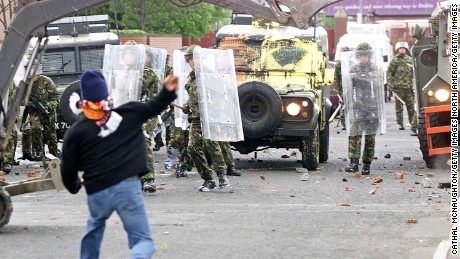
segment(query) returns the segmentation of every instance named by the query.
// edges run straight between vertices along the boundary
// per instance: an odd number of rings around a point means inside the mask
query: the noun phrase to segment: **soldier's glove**
[[[190,110],[189,105],[186,104],[184,105],[182,110],[184,114],[189,114],[190,112]]]
[[[79,115],[82,111],[83,113],[83,109],[81,108],[80,97],[78,94],[79,93],[74,92],[69,98],[69,106],[73,113],[77,115]]]

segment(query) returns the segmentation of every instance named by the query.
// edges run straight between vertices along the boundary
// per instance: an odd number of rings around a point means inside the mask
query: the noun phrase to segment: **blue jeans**
[[[113,211],[117,212],[122,221],[124,228],[128,235],[129,248],[131,249],[130,258],[151,258],[155,250],[145,209],[141,189],[140,182],[138,177],[131,177],[117,184],[98,192],[88,195],[88,201],[89,215],[86,228],[82,240],[80,258],[89,259],[99,258],[99,254],[105,228],[105,221],[109,218]]]

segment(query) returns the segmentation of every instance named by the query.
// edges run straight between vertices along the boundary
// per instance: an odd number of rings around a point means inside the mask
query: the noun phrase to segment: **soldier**
[[[176,177],[187,177],[186,170],[190,172],[193,166],[187,147],[189,140],[189,130],[184,130],[179,127],[175,127],[172,122],[169,127],[170,127],[169,133],[168,152],[168,159],[165,165],[165,169],[172,169],[174,161],[178,156],[180,162],[176,166]],[[171,118],[174,118],[174,109],[171,109]]]
[[[44,153],[44,144],[48,144],[49,153],[58,157],[57,136],[55,128],[56,118],[56,111],[58,104],[59,94],[55,85],[51,79],[42,74],[41,64],[33,81],[34,80],[30,94],[28,104],[24,112],[23,117],[24,118],[28,117],[30,128],[25,130],[24,129],[22,145],[23,159],[34,160],[38,160]]]
[[[341,102],[342,106],[344,104],[343,99],[343,87],[342,82],[341,63],[339,59],[338,59],[336,63],[336,66],[334,72],[334,78],[335,90],[340,97],[341,95],[342,100]],[[345,116],[343,106],[342,109],[340,113],[340,120],[343,127],[342,130],[346,130],[345,121]],[[347,52],[351,50],[349,47],[345,46],[340,49],[341,51],[342,57],[344,52]]]
[[[378,75],[378,67],[370,60],[372,56],[371,47],[368,43],[361,43],[357,46],[356,53],[359,63],[352,66],[350,70],[350,74],[352,78],[351,83],[351,89],[346,98],[354,97],[347,101],[347,105],[351,105],[347,109],[347,118],[350,122],[349,127],[349,152],[350,164],[346,166],[345,171],[350,172],[355,172],[359,171],[358,165],[361,154],[361,149],[362,135],[365,135],[364,151],[362,156],[363,164],[362,175],[370,175],[370,165],[374,158],[375,140],[375,135],[379,127],[379,112],[377,106],[378,98],[377,88],[373,83]]]
[[[149,119],[143,126],[145,141],[147,152],[147,167],[150,171],[148,173],[143,175],[140,179],[142,184],[142,188],[144,192],[152,193],[156,191],[155,177],[154,164],[154,158],[152,146],[152,139],[153,131],[157,122],[157,117]],[[143,76],[141,81],[142,85],[141,94],[141,100],[144,101],[151,100],[158,92],[158,87],[159,79],[155,72],[152,68],[148,66],[148,58],[150,52],[146,51],[147,57],[144,68]],[[131,40],[127,42],[126,41],[125,45],[138,45],[135,41]],[[125,55],[129,55],[129,52],[124,54]],[[130,59],[128,56],[126,60]]]
[[[17,132],[15,128],[12,129],[11,135],[8,141],[1,165],[1,170],[7,174],[9,174],[10,173],[12,169],[11,165],[17,165],[16,161],[15,160],[15,154],[17,142]],[[15,86],[14,82],[13,81],[10,85],[9,89],[8,100],[8,104],[9,104],[13,101]]]
[[[389,89],[405,102],[409,120],[411,121],[411,136],[418,136],[417,129],[416,115],[414,108],[414,92],[412,88],[413,69],[412,60],[408,54],[409,50],[408,42],[401,41],[396,44],[395,47],[397,54],[391,61],[387,71],[387,76]],[[404,130],[403,117],[403,103],[397,98],[395,98],[395,105],[397,122],[400,126],[399,130]]]
[[[225,163],[227,167],[226,175],[229,176],[241,176],[241,173],[235,169],[235,163],[233,157],[231,148],[229,142],[219,142],[219,145],[221,149],[224,159]]]
[[[214,170],[209,165],[209,161],[205,155],[210,155],[213,167],[217,169],[216,173],[219,179],[219,186],[222,187],[230,185],[225,175],[225,170],[226,166],[224,160],[219,144],[217,142],[206,139],[203,138],[200,116],[198,97],[198,87],[195,75],[195,63],[193,57],[193,51],[196,45],[193,45],[188,47],[185,53],[185,61],[189,64],[192,69],[189,76],[189,79],[185,87],[188,93],[189,97],[188,103],[184,106],[184,113],[188,114],[188,119],[190,123],[189,141],[188,148],[193,161],[201,177],[204,181],[203,185],[198,190],[202,192],[208,192],[216,187],[215,179],[213,181],[213,176]]]

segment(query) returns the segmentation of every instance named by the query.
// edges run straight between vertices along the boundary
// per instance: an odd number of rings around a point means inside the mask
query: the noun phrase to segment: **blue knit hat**
[[[100,71],[94,70],[89,70],[82,74],[80,81],[81,99],[89,101],[97,102],[108,98],[108,91],[105,79]]]

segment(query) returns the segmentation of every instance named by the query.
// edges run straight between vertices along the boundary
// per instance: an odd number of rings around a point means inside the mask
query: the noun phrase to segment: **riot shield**
[[[167,58],[167,50],[165,49],[154,48],[149,46],[146,46],[146,60],[145,65],[150,68],[152,68],[155,72],[160,80],[159,81],[158,90],[160,90],[162,86],[162,83],[165,77],[166,64]]]
[[[369,49],[370,50],[357,50],[342,53],[341,62],[343,88],[344,94],[346,127],[348,136],[356,136],[386,133],[386,121],[384,109],[384,88],[383,61],[381,51]]]
[[[185,85],[188,79],[189,75],[191,71],[191,67],[185,61],[184,56],[184,52],[179,50],[175,50],[173,54],[173,74],[179,78],[179,89],[177,92],[177,96],[176,103],[182,106],[186,104],[189,98],[186,90],[185,89]],[[181,109],[174,107],[174,123],[176,127],[180,127],[184,130],[186,130],[188,126],[188,115],[183,113]]]
[[[141,96],[141,79],[143,74],[145,58],[145,45],[106,45],[105,47],[103,68],[103,72],[106,80],[110,95],[113,99],[115,108],[117,107],[131,101],[139,101]]]
[[[194,49],[195,72],[198,88],[198,93],[203,134],[204,138],[216,141],[225,141],[234,142],[244,140],[236,78],[233,51],[229,50],[206,49],[198,47]]]

